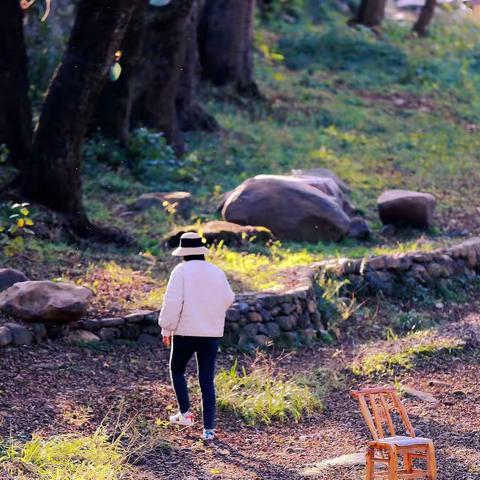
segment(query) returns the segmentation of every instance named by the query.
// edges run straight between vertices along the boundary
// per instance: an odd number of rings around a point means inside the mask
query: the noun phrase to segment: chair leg
[[[434,442],[430,442],[427,449],[427,464],[428,480],[436,480],[437,478],[437,471],[435,453],[435,449],[433,443]]]
[[[389,452],[388,474],[388,480],[398,480],[398,456],[396,450],[392,449]]]
[[[374,456],[374,449],[369,447],[366,453],[366,480],[374,480],[374,471],[375,465],[373,460]]]
[[[411,454],[407,452],[403,454],[403,455],[405,470],[407,473],[411,473],[413,470],[413,466],[412,459],[410,455]]]

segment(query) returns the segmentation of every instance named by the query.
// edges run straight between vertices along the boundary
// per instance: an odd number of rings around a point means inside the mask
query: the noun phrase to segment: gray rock
[[[17,346],[24,345],[29,345],[33,343],[34,337],[32,333],[29,329],[22,325],[15,323],[7,323],[6,326],[10,331],[12,335],[12,344]]]
[[[287,345],[294,346],[298,345],[300,342],[299,336],[297,332],[292,331],[290,332],[282,332],[281,337],[280,337],[282,341],[286,343]]]
[[[255,323],[248,323],[241,331],[241,333],[247,337],[248,339],[252,339],[257,335],[258,331],[258,325]]]
[[[139,323],[145,320],[145,318],[153,313],[151,310],[140,310],[133,312],[123,317],[128,324]]]
[[[121,334],[121,338],[132,340],[137,339],[141,333],[141,329],[139,325],[137,324],[128,324],[121,327],[120,326]]]
[[[114,340],[120,338],[121,332],[119,328],[111,327],[108,328],[106,327],[100,329],[97,333],[98,337],[103,341],[109,341]]]
[[[317,303],[313,300],[309,300],[307,304],[307,309],[310,314],[312,314],[316,312],[318,308],[317,305]]]
[[[361,217],[353,217],[350,222],[347,235],[348,237],[360,240],[365,240],[369,238],[371,234],[370,228],[366,220]]]
[[[139,336],[137,342],[140,346],[141,345],[149,346],[158,345],[160,341],[159,337],[157,337],[147,334],[144,333]]]
[[[47,330],[46,326],[42,323],[35,323],[31,325],[31,326],[36,342],[39,343],[44,340],[47,336]]]
[[[381,228],[380,233],[383,237],[390,238],[394,237],[396,233],[396,229],[394,225],[388,224],[389,225],[385,225]]]
[[[241,316],[238,322],[239,326],[245,326],[247,324],[247,320],[245,316]]]
[[[281,333],[280,327],[275,323],[273,322],[269,322],[264,325],[265,328],[269,337],[274,340],[280,337]]]
[[[249,304],[244,302],[233,303],[232,308],[238,309],[237,310],[242,314],[244,314],[248,312],[249,310]]]
[[[252,243],[265,244],[275,239],[272,232],[265,227],[246,225],[245,226],[234,223],[223,221],[212,221],[204,224],[197,224],[179,227],[171,231],[164,239],[165,243],[171,248],[176,248],[179,244],[181,235],[187,232],[198,232],[206,241],[207,245],[212,245],[221,243],[228,246],[240,247]]]
[[[159,336],[161,333],[161,327],[157,324],[150,324],[144,327],[143,328],[143,332],[149,334]]]
[[[267,310],[263,308],[259,312],[264,322],[270,322],[274,319],[273,318],[270,312]]]
[[[428,193],[403,190],[390,190],[383,193],[377,200],[378,209],[381,221],[384,225],[391,224],[401,226],[408,226],[416,228],[429,228],[433,223],[433,217],[436,205],[436,201],[434,196]]]
[[[133,203],[127,206],[127,209],[131,211],[144,211],[153,208],[157,208],[163,211],[167,207],[163,204],[166,202],[173,206],[176,204],[175,209],[175,216],[183,218],[187,220],[190,216],[192,205],[192,195],[188,192],[153,192],[149,193],[143,194]]]
[[[365,278],[369,284],[372,289],[376,292],[381,292],[387,295],[391,295],[393,291],[394,285],[393,277],[390,273],[382,271],[367,271],[365,274]]]
[[[18,270],[9,268],[2,268],[0,271],[0,292],[7,289],[15,284],[15,283],[20,282],[28,281],[28,279],[24,273]]]
[[[229,322],[238,322],[240,318],[240,311],[234,308],[228,308],[226,312],[226,321]]]
[[[9,328],[4,326],[0,326],[0,347],[4,347],[12,343],[13,339],[13,337],[12,333]]]
[[[106,328],[117,327],[121,326],[125,324],[125,319],[121,317],[113,317],[111,318],[104,318],[97,320],[99,329],[100,328]]]
[[[255,339],[255,344],[259,346],[260,347],[264,347],[268,346],[271,342],[271,340],[268,336],[264,335],[256,335],[254,341]]]
[[[72,330],[69,334],[67,338],[69,342],[74,344],[91,343],[95,343],[100,341],[100,338],[92,332],[85,330],[80,329],[76,330]]]
[[[291,175],[310,176],[325,178],[329,178],[333,180],[344,193],[350,193],[351,191],[350,187],[343,181],[332,171],[328,169],[317,167],[319,168],[306,169],[308,170],[302,169],[295,169],[291,171]]]
[[[260,313],[256,312],[249,312],[247,315],[247,319],[251,322],[255,322],[257,323],[262,322],[262,316]]]
[[[62,322],[66,322],[78,320],[86,311],[93,292],[87,288],[67,283],[58,283],[47,281],[24,281],[26,282],[17,283],[1,293],[0,294],[0,310],[19,318],[27,320],[46,320]]]
[[[300,338],[303,343],[310,344],[316,341],[317,339],[317,331],[311,328],[305,328],[307,329],[300,330],[299,333]]]
[[[286,315],[288,315],[296,310],[296,306],[294,304],[290,303],[283,303],[281,306],[281,311]]]
[[[290,331],[294,329],[296,325],[296,321],[295,317],[291,316],[278,316],[280,317],[276,317],[276,322],[281,330],[284,331]]]
[[[329,179],[320,179],[313,177],[305,177],[299,178],[284,176],[263,175],[249,179],[236,188],[223,204],[222,214],[225,220],[242,225],[258,225],[266,227],[278,238],[302,241],[316,242],[320,240],[329,240],[338,241],[346,235],[350,222],[349,218],[343,209],[342,201],[335,194],[343,195],[333,181],[331,187],[335,191],[333,195],[326,194],[321,190],[319,182]]]
[[[300,328],[306,328],[310,326],[310,317],[308,313],[306,312],[298,316],[298,321],[297,323]]]

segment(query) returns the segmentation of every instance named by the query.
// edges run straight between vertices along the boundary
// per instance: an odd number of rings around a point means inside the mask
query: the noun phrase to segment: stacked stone
[[[329,276],[348,280],[348,288],[367,295],[380,292],[386,295],[398,295],[416,288],[420,286],[425,288],[446,287],[449,281],[456,279],[466,281],[473,280],[480,270],[480,238],[476,237],[455,246],[430,252],[418,252],[378,256],[365,259],[346,259],[318,263],[314,266],[316,270],[324,272]]]
[[[292,346],[311,343],[319,337],[323,327],[321,316],[317,308],[317,303],[313,288],[309,286],[304,286],[290,292],[278,294],[254,294],[237,296],[237,300],[227,312],[224,342],[228,345],[234,345],[245,351],[250,351],[260,347],[266,347],[273,344]]]

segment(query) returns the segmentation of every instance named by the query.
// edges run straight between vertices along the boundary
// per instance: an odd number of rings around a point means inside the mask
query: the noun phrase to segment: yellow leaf
[[[285,76],[281,73],[279,72],[275,72],[273,75],[274,80],[278,81],[282,81],[285,80]]]
[[[20,214],[21,212],[24,216],[28,216],[30,212],[29,211],[26,207],[24,207],[20,209]]]
[[[21,218],[17,220],[17,225],[19,228],[23,228],[25,225],[25,220],[22,218]]]
[[[25,224],[29,226],[33,226],[34,224],[34,223],[30,218],[26,218],[25,220]]]
[[[216,469],[212,469],[211,472],[213,475],[218,475],[220,474],[220,470]]]

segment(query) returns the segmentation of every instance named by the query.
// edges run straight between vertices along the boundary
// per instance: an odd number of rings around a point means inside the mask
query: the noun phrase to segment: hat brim
[[[174,256],[180,256],[201,255],[206,255],[209,253],[209,249],[203,246],[201,247],[192,247],[188,248],[184,247],[179,247],[172,252],[173,257]]]

